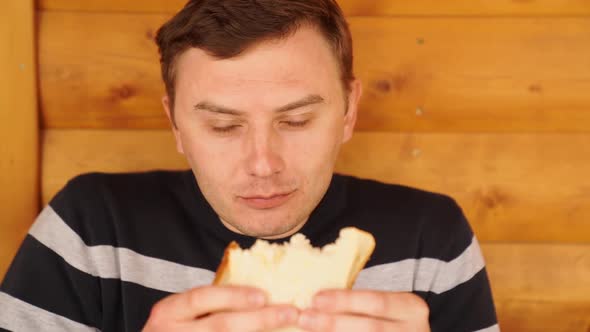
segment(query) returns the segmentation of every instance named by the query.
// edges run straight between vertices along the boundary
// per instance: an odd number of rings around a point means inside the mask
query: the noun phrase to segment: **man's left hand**
[[[298,322],[299,327],[311,332],[322,332],[337,331],[341,332],[352,331],[370,332],[375,331],[407,331],[426,332],[430,331],[428,318],[429,314],[428,306],[423,299],[413,293],[400,293],[364,290],[327,290],[318,293],[314,299],[312,308],[303,311]]]

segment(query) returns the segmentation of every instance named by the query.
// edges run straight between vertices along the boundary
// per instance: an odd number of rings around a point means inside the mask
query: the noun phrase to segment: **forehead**
[[[180,56],[177,65],[177,92],[203,96],[222,95],[226,97],[233,96],[240,97],[243,102],[243,94],[255,94],[259,96],[266,94],[287,94],[291,93],[295,95],[314,93],[330,94],[340,87],[340,78],[338,62],[328,43],[318,31],[311,27],[303,26],[287,38],[262,42],[248,49],[242,54],[236,57],[228,59],[218,59],[210,56],[202,50],[194,48],[187,51]],[[293,96],[281,96],[287,98]]]

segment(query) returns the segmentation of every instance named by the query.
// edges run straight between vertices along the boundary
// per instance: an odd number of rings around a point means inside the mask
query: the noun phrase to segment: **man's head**
[[[162,72],[167,92],[163,105],[172,123],[179,152],[185,154],[204,195],[227,227],[234,231],[253,236],[270,238],[290,235],[301,227],[324,195],[330,183],[335,162],[341,144],[350,138],[356,118],[356,111],[361,92],[360,83],[354,79],[352,68],[352,48],[349,30],[340,10],[333,0],[201,0],[189,2],[185,8],[160,29],[157,39],[161,55]]]

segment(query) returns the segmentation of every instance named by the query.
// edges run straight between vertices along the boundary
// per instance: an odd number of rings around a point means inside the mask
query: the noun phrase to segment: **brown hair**
[[[317,28],[330,45],[340,65],[342,85],[346,94],[350,92],[349,83],[354,80],[352,42],[348,25],[340,8],[335,0],[190,0],[183,9],[161,27],[157,33],[156,40],[159,49],[162,75],[170,102],[171,113],[174,108],[175,86],[175,64],[179,56],[190,48],[198,48],[217,58],[225,59],[237,56],[255,44],[267,40],[286,38],[293,33],[303,24],[309,24]]]

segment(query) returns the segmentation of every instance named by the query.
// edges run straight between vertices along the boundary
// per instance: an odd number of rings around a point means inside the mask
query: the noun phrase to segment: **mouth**
[[[292,197],[296,190],[292,190],[294,191],[284,193],[280,193],[264,195],[238,196],[238,199],[250,208],[262,210],[266,209],[270,209],[278,207],[284,204]]]

